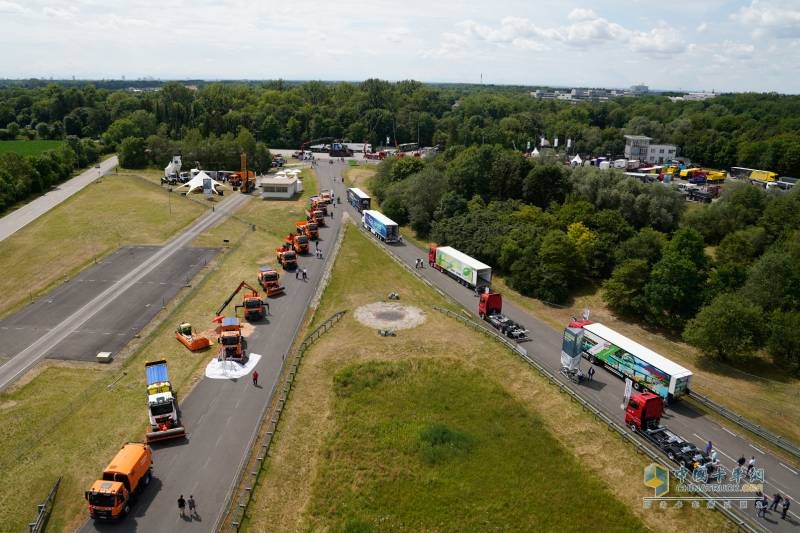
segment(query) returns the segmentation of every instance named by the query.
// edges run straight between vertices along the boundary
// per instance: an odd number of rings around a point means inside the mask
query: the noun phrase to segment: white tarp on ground
[[[180,186],[175,189],[176,192],[184,192],[182,189],[186,188],[186,194],[193,193],[196,189],[203,193],[204,180],[206,179],[211,180],[211,186],[213,194],[220,194],[216,187],[224,187],[224,184],[213,179],[209,175],[202,171],[200,171],[188,182]]]
[[[244,364],[229,360],[221,361],[216,357],[210,361],[206,368],[205,377],[212,379],[232,379],[241,378],[251,374],[262,357],[261,354],[249,353],[247,362]]]

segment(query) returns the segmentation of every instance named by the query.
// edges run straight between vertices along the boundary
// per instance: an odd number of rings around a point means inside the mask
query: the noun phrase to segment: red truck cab
[[[625,424],[635,431],[640,431],[657,427],[663,414],[664,406],[663,398],[659,395],[649,392],[634,393],[629,400],[625,412]]]
[[[487,316],[502,312],[502,297],[500,293],[481,293],[479,298],[478,311],[479,316],[483,319]]]

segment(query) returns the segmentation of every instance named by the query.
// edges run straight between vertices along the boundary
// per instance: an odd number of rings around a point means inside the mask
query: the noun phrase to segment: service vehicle
[[[220,349],[218,356],[218,360],[231,360],[243,363],[247,361],[247,357],[244,338],[242,334],[241,325],[237,317],[221,317],[220,334],[218,338],[218,342]]]
[[[180,414],[178,408],[176,396],[169,379],[166,359],[162,359],[145,363],[148,414],[151,430],[146,435],[147,443],[184,437],[186,432],[180,421]]]
[[[150,484],[152,477],[152,453],[150,448],[146,443],[130,442],[125,444],[103,471],[100,479],[96,480],[85,494],[85,498],[88,502],[88,510],[91,517],[96,520],[110,520],[119,518],[129,513],[136,498],[145,487]]]
[[[297,268],[297,257],[296,252],[289,247],[284,242],[284,246],[276,248],[277,258],[278,263],[286,270]]]
[[[444,247],[430,244],[428,254],[428,261],[430,266],[449,275],[465,286],[483,292],[486,288],[491,286],[491,278],[492,272],[491,267],[451,247]]]
[[[265,290],[267,297],[274,297],[285,292],[285,287],[280,285],[279,280],[279,275],[277,271],[271,267],[267,266],[259,267],[257,276],[260,286]]]
[[[235,311],[240,308],[244,309],[244,316],[246,320],[253,321],[257,321],[266,317],[269,311],[267,303],[260,296],[257,289],[251,286],[245,281],[241,281],[237,287],[224,302],[214,315],[218,318],[221,317],[221,313],[238,293],[244,288],[249,289],[250,292],[244,294],[242,304],[235,306]]]
[[[206,348],[210,346],[210,341],[207,337],[197,334],[194,330],[191,324],[187,322],[183,322],[178,325],[175,332],[176,339],[189,349],[191,351],[198,351]]]

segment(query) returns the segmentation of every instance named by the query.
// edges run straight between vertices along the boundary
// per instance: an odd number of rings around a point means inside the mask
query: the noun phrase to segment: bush
[[[764,312],[762,308],[750,302],[740,294],[721,294],[698,313],[696,317],[689,321],[683,333],[684,339],[701,350],[704,354],[723,360],[734,360],[746,357],[762,346],[766,338]]]

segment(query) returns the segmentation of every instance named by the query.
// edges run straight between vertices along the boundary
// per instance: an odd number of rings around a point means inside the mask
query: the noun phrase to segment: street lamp
[[[171,211],[171,194],[173,189],[170,186],[168,189],[168,197],[169,213],[170,218],[172,214]]]

